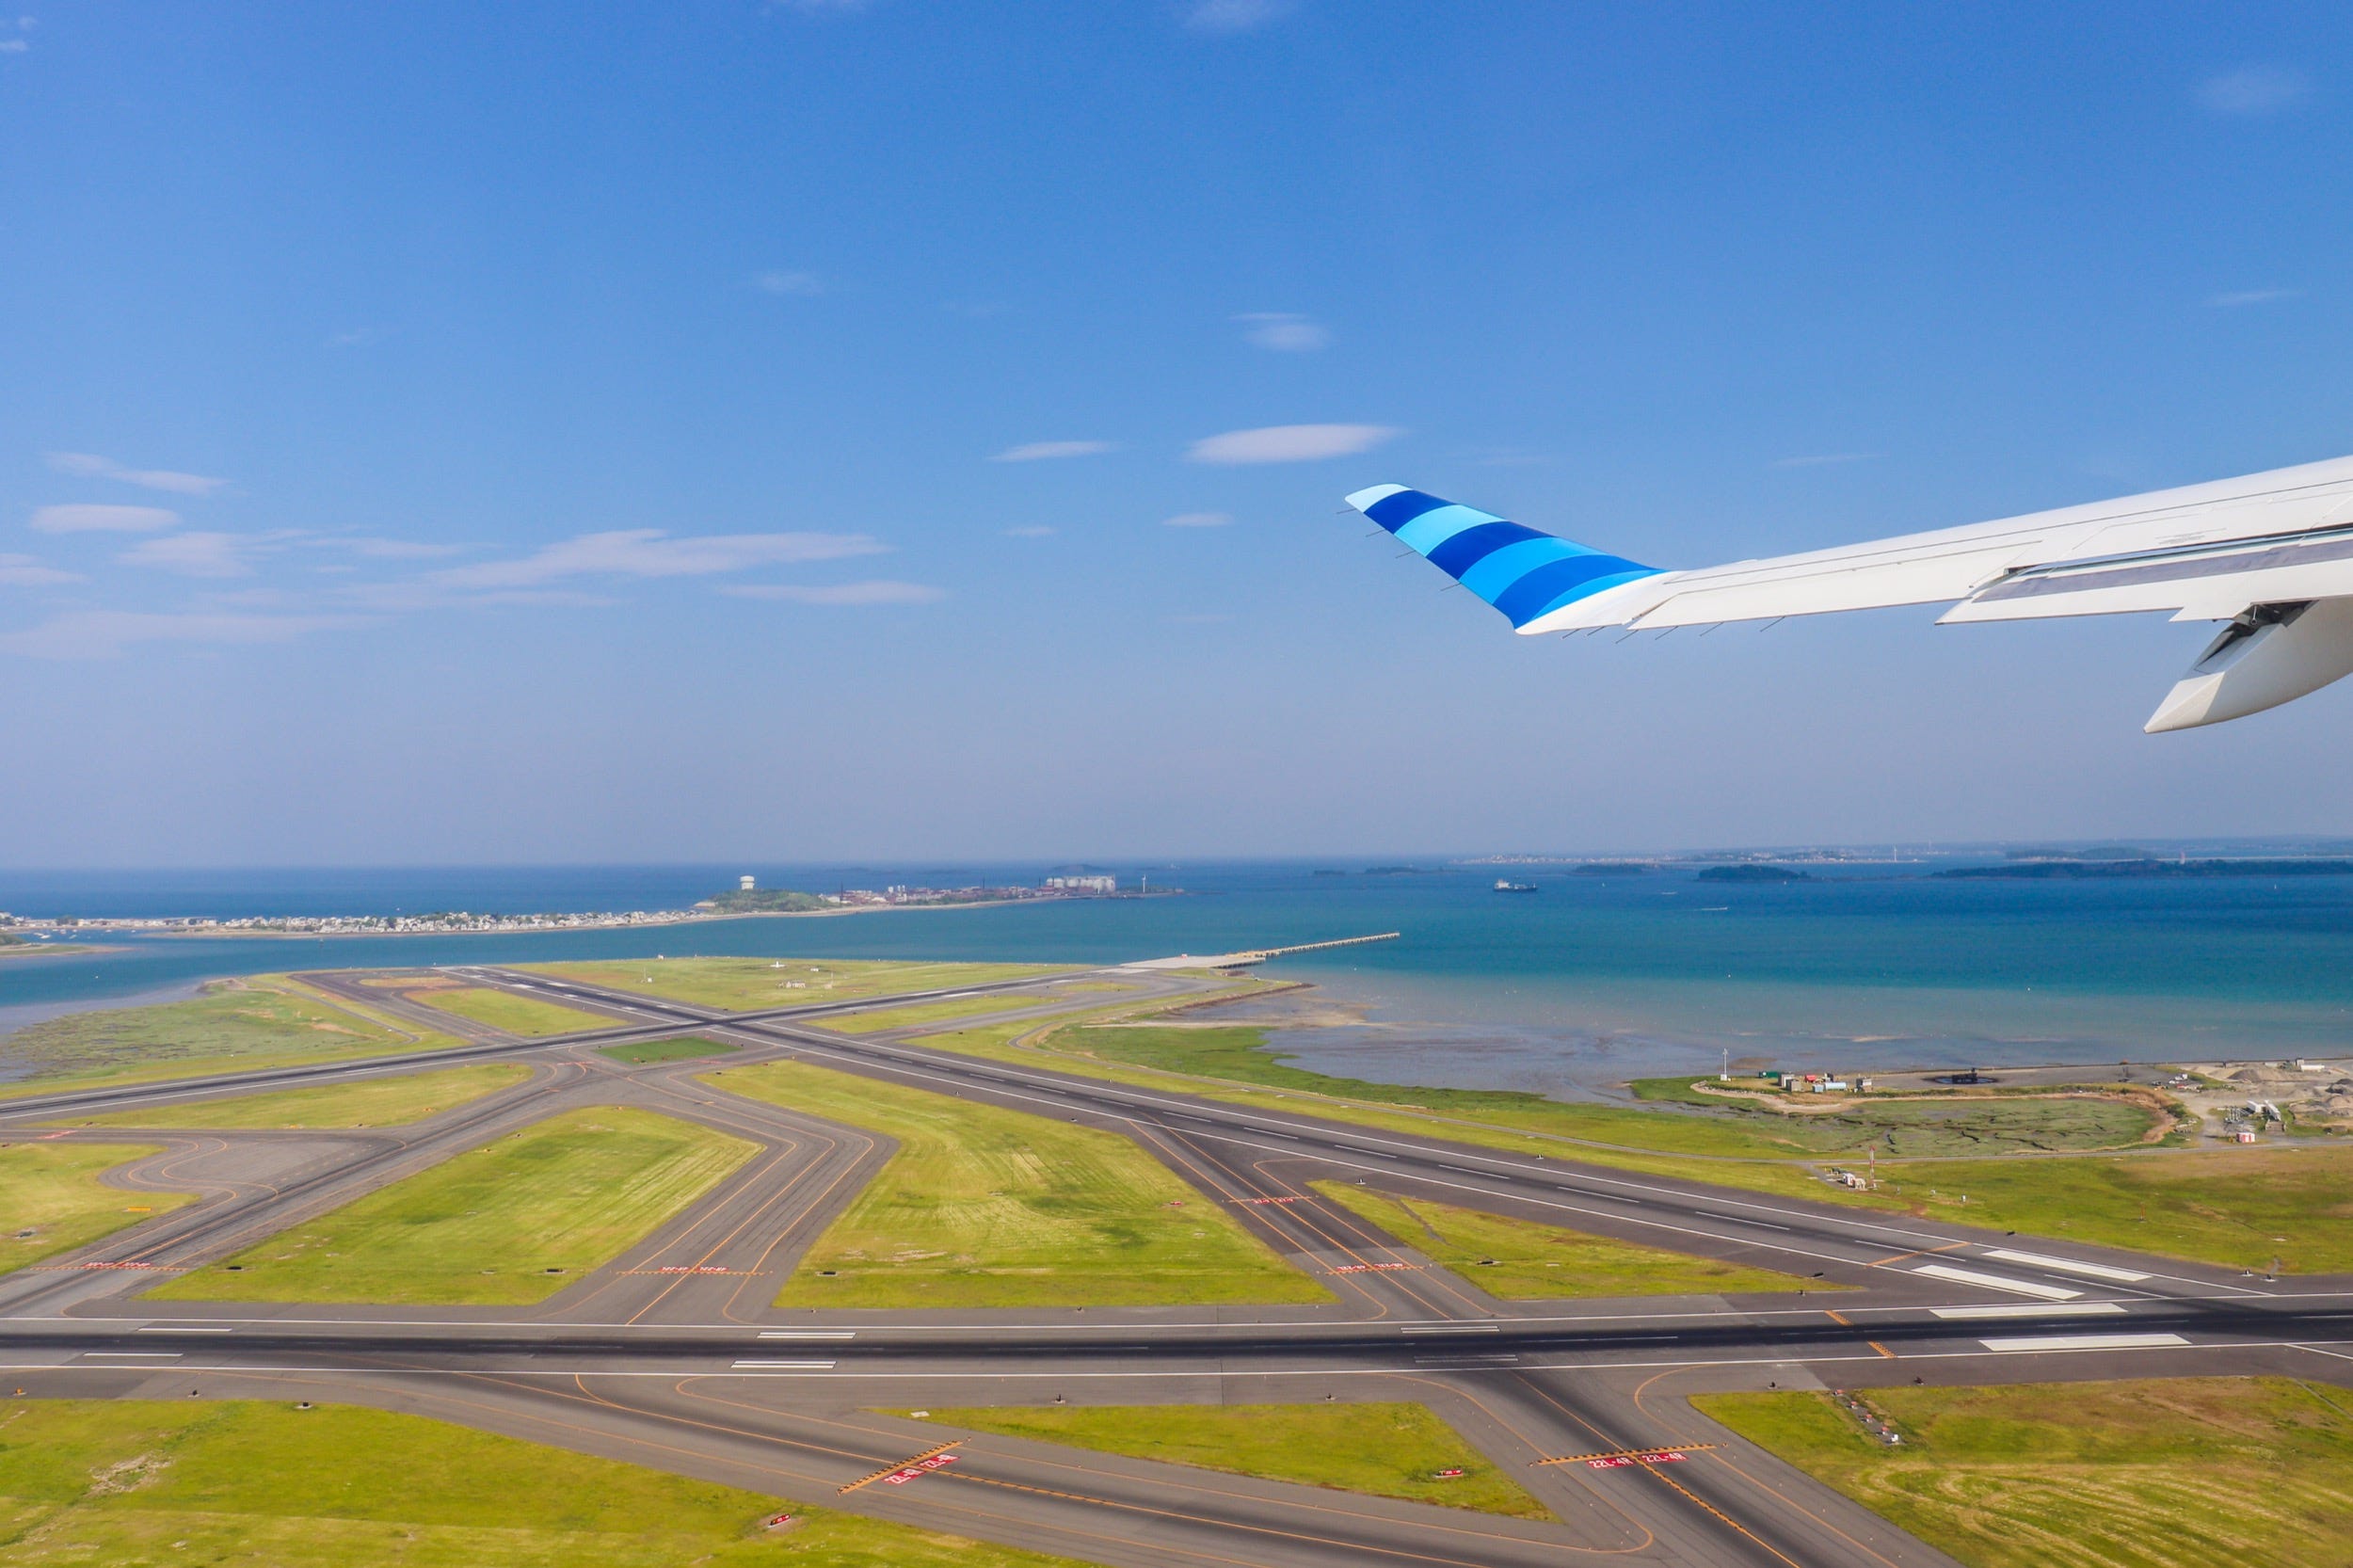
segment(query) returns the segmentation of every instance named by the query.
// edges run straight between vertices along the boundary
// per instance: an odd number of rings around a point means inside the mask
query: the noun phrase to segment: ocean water
[[[0,960],[0,1033],[61,1009],[178,994],[207,977],[292,968],[705,954],[1107,961],[1301,943],[1393,930],[1401,940],[1277,960],[1265,972],[1310,981],[1361,1011],[1362,1024],[1286,1030],[1283,1042],[1309,1065],[1393,1080],[1602,1094],[1627,1077],[1743,1062],[1844,1067],[2343,1054],[2353,1051],[2353,877],[2086,882],[1932,880],[1934,863],[1820,869],[1804,884],[1700,883],[1689,869],[1607,879],[1513,868],[1538,893],[1497,895],[1492,867],[1369,875],[1362,861],[1112,867],[1128,886],[1142,871],[1185,896],[719,921],[637,930],[431,937],[113,938],[106,953]],[[24,914],[136,915],[571,910],[682,906],[752,870],[765,885],[810,888],[1036,879],[1048,866],[674,866],[136,873],[0,873],[0,907]]]

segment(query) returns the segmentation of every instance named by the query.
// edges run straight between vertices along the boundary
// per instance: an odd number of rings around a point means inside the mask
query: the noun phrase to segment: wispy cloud
[[[99,504],[74,504],[42,506],[31,514],[27,525],[36,531],[56,534],[96,532],[148,533],[173,527],[181,520],[179,514],[163,508]]]
[[[824,585],[783,584],[748,584],[725,586],[719,592],[741,599],[834,606],[866,606],[906,605],[935,602],[946,597],[945,590],[934,586],[894,580],[872,580],[854,583]]]
[[[1870,453],[1826,453],[1796,456],[1773,459],[1767,465],[1769,469],[1785,470],[1846,465],[1874,460],[1878,455]]]
[[[755,288],[772,295],[792,296],[814,296],[825,293],[824,280],[814,273],[796,270],[770,270],[756,274],[751,280]]]
[[[2303,102],[2312,95],[2312,80],[2302,72],[2278,66],[2251,65],[2203,81],[2195,91],[2199,103],[2211,113],[2230,117],[2259,117],[2279,113]]]
[[[0,652],[49,659],[94,659],[120,656],[132,645],[159,642],[232,645],[282,644],[314,632],[370,625],[370,617],[328,615],[283,616],[210,610],[176,613],[88,610],[65,613],[29,629],[0,635]]]
[[[1048,525],[1032,524],[1011,527],[1002,531],[1005,536],[1019,538],[1040,538],[1054,536],[1058,530]]]
[[[0,36],[0,54],[24,54],[29,50],[29,40],[22,35],[28,33],[37,25],[37,19],[30,16],[17,16],[13,21],[0,20],[0,35],[12,34],[16,36]]]
[[[89,454],[58,452],[46,455],[49,466],[55,471],[82,477],[104,478],[152,489],[199,496],[210,494],[230,483],[225,479],[175,471],[134,469],[104,456]]]
[[[794,533],[672,537],[658,529],[613,531],[582,536],[544,547],[528,557],[447,568],[432,574],[432,580],[454,588],[524,588],[575,576],[613,576],[647,579],[723,574],[758,566],[811,562],[888,552],[890,548],[865,535]]]
[[[323,342],[323,346],[331,349],[345,349],[370,346],[381,341],[389,335],[389,329],[371,326],[362,326],[331,332]]]
[[[1188,452],[1188,459],[1200,464],[1237,465],[1317,460],[1361,454],[1403,433],[1399,428],[1370,424],[1326,424],[1285,425],[1227,432],[1195,441]]]
[[[210,531],[191,531],[150,537],[115,557],[121,564],[195,578],[235,578],[253,574],[246,552],[261,542],[248,536]]]
[[[1292,0],[1195,0],[1187,9],[1185,23],[1191,30],[1207,34],[1228,35],[1254,31],[1281,19],[1295,8]]]
[[[2305,291],[2293,288],[2265,288],[2262,289],[2217,293],[2205,299],[2206,306],[2220,309],[2237,309],[2300,297]]]
[[[1017,445],[992,456],[989,460],[1000,462],[1020,462],[1075,457],[1107,453],[1116,449],[1117,443],[1100,440],[1048,440]]]
[[[1220,528],[1231,525],[1236,520],[1228,513],[1213,511],[1180,513],[1163,520],[1163,525],[1168,527],[1191,529]]]
[[[1246,324],[1245,340],[1257,347],[1279,352],[1312,352],[1327,346],[1332,339],[1328,328],[1301,314],[1286,312],[1247,312],[1234,316],[1234,320]]]
[[[80,575],[43,565],[35,556],[14,553],[0,553],[0,586],[45,586],[86,581]]]

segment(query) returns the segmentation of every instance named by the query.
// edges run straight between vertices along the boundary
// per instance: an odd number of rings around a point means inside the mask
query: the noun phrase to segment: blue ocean
[[[1110,961],[1286,945],[1395,930],[1397,941],[1276,960],[1266,973],[1313,982],[1339,1009],[1282,1035],[1306,1065],[1393,1080],[1602,1094],[1627,1077],[1742,1062],[1847,1068],[2343,1054],[2353,1050],[2353,876],[2089,881],[1942,880],[1931,861],[1811,868],[1812,880],[1772,886],[1701,881],[1688,866],[1607,878],[1540,867],[1378,867],[1380,862],[1106,864],[1129,888],[1142,876],[1176,896],[730,920],[629,930],[449,936],[280,938],[106,936],[106,952],[0,960],[0,1033],[63,1010],[181,995],[210,976],[301,968],[706,954]],[[1031,881],[1059,866],[680,866],[137,872],[0,872],[0,908],[36,917],[573,911],[686,906],[753,872],[763,885],[809,888]],[[1497,894],[1498,870],[1538,891]]]

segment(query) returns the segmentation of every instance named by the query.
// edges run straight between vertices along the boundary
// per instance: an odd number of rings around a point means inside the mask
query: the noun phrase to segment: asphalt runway
[[[1211,983],[1173,971],[1120,970],[732,1014],[541,976],[475,967],[446,972],[612,1018],[609,1029],[522,1041],[329,973],[311,983],[467,1040],[455,1049],[6,1101],[0,1134],[162,1144],[116,1179],[201,1194],[184,1207],[0,1280],[0,1376],[30,1396],[332,1399],[416,1412],[766,1492],[1103,1563],[1146,1565],[1529,1564],[1587,1556],[1710,1568],[1906,1568],[1951,1561],[1706,1419],[1685,1401],[1694,1392],[2265,1372],[2353,1382],[2353,1280],[2275,1281],[2117,1251],[1988,1233],[1149,1090],[925,1047],[919,1029],[853,1036],[824,1027],[831,1016],[1000,991],[1036,998],[986,1022],[1041,1020],[1104,1003],[1069,982],[1116,978],[1138,1002],[1207,994]],[[697,1075],[785,1057],[1122,1133],[1334,1292],[1331,1305],[940,1312],[817,1312],[771,1306],[793,1264],[893,1152],[887,1137],[728,1094]],[[205,1263],[554,1112],[621,1103],[724,1129],[758,1151],[712,1192],[625,1254],[534,1308],[376,1307],[139,1302],[156,1274]],[[1524,1521],[989,1436],[963,1436],[953,1464],[902,1486],[854,1483],[960,1434],[890,1412],[961,1405],[1314,1402],[1426,1402],[1552,1509],[1558,1522]],[[1783,1295],[1546,1302],[1499,1301],[1312,1191],[1314,1180],[1338,1179],[1820,1280]],[[72,1129],[74,1116],[150,1109],[170,1121],[201,1097],[376,1078],[493,1058],[528,1064],[530,1080],[410,1127],[336,1131]],[[690,1032],[739,1048],[724,1059],[624,1065],[600,1048]]]

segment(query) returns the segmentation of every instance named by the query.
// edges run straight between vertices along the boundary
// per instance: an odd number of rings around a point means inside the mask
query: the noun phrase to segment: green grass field
[[[2126,1248],[2261,1271],[2276,1256],[2285,1272],[2306,1273],[2353,1272],[2353,1146],[2334,1145],[2298,1149],[2275,1145],[2109,1159],[1993,1160],[1878,1167],[1882,1183],[1923,1212],[1969,1224]]]
[[[74,1126],[219,1128],[342,1128],[396,1126],[419,1121],[529,1080],[532,1070],[519,1064],[484,1064],[408,1073],[352,1083],[218,1097],[85,1118],[73,1118]]]
[[[1244,1231],[1234,1219],[1127,1139],[1112,1133],[787,1061],[704,1076],[716,1087],[888,1135],[899,1151],[805,1256],[779,1296],[779,1305],[872,1308],[1321,1302],[1330,1295]]]
[[[1017,994],[973,997],[850,1014],[826,1020],[826,1027],[851,1033],[869,1033],[944,1022],[1039,1006],[1043,997]]]
[[[538,1037],[623,1027],[622,1019],[567,1007],[534,998],[488,987],[424,988],[402,993],[409,1000],[518,1035]]]
[[[1692,1402],[1705,1413],[1973,1568],[2246,1568],[2252,1564],[2335,1565],[2353,1561],[2353,1394],[2289,1380],[2219,1378],[1947,1389],[1898,1387],[1864,1396],[1903,1433],[1901,1447],[1885,1447],[1823,1393],[1705,1395]]]
[[[1416,1198],[1411,1200],[1337,1181],[1316,1181],[1313,1188],[1495,1296],[1514,1299],[1788,1291],[1831,1288],[1820,1281],[1715,1260]]]
[[[0,1561],[27,1568],[1082,1568],[1062,1560],[829,1511],[415,1416],[358,1407],[182,1401],[16,1400],[0,1407]],[[802,1521],[788,1531],[766,1532],[761,1521],[788,1510]]]
[[[597,1107],[539,1121],[258,1243],[226,1261],[193,1271],[147,1293],[153,1299],[514,1305],[541,1301],[627,1249],[722,1180],[754,1151],[754,1145],[697,1125],[632,1108]]]
[[[713,957],[522,965],[519,968],[685,1002],[742,1011],[804,1005],[1067,972],[1067,966]]]
[[[0,1038],[0,1061],[30,1065],[31,1075],[0,1089],[0,1098],[100,1084],[144,1082],[218,1072],[444,1048],[459,1043],[447,1035],[421,1032],[360,1007],[323,996],[284,976],[264,976],[214,982],[196,999],[153,1006],[79,1013],[38,1023]]]
[[[1240,1474],[1533,1519],[1550,1519],[1550,1512],[1426,1406],[1410,1403],[1289,1405],[991,1408],[934,1410],[930,1419],[961,1428]],[[1437,1479],[1436,1471],[1464,1469],[1461,1478]]]
[[[2135,1147],[2159,1122],[2148,1108],[2124,1101],[2044,1095],[1962,1096],[1953,1095],[1861,1099],[1839,1111],[1775,1110],[1774,1102],[1743,1096],[1713,1096],[1694,1091],[1689,1078],[1637,1080],[1631,1087],[1644,1100],[1692,1107],[1710,1117],[1728,1118],[1792,1140],[1820,1153],[1850,1156],[1871,1147],[1881,1158],[1930,1158]],[[1818,1096],[1787,1096],[1786,1103],[1800,1107]]]
[[[158,1151],[154,1144],[98,1144],[34,1142],[0,1144],[0,1273],[80,1247],[101,1237],[189,1202],[192,1194],[136,1192],[101,1184],[101,1174]]]
[[[696,1037],[680,1037],[669,1039],[632,1043],[600,1048],[599,1053],[626,1064],[642,1065],[668,1062],[707,1058],[730,1054],[742,1048],[736,1046]]]

